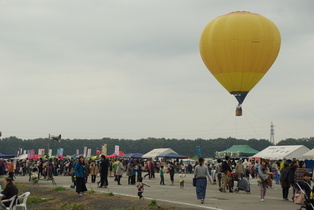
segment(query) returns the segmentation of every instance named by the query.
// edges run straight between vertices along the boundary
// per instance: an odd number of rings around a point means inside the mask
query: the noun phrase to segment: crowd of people
[[[57,158],[45,160],[42,158],[35,160],[28,159],[24,160],[17,160],[14,165],[13,160],[0,160],[0,176],[8,175],[8,182],[13,181],[17,175],[24,176],[32,174],[34,171],[38,172],[38,179],[42,178],[47,179],[52,176],[71,176],[72,181],[78,195],[83,196],[87,189],[85,184],[89,181],[96,184],[100,188],[109,186],[108,176],[113,177],[117,185],[121,185],[121,180],[124,173],[126,175],[128,185],[135,185],[138,190],[138,194],[139,198],[143,198],[144,186],[150,186],[142,180],[149,179],[160,178],[160,185],[165,185],[165,174],[169,174],[170,186],[174,186],[174,174],[178,173],[180,188],[184,188],[184,181],[187,173],[194,174],[197,199],[204,203],[206,192],[207,181],[214,185],[218,185],[217,190],[223,193],[227,192],[231,193],[235,192],[235,183],[244,180],[256,179],[259,186],[260,194],[260,200],[264,202],[267,189],[272,188],[273,183],[281,185],[282,191],[282,200],[289,200],[289,189],[293,188],[292,200],[296,199],[295,195],[299,193],[300,190],[304,190],[306,197],[310,198],[314,196],[310,181],[312,176],[306,167],[305,162],[294,159],[290,161],[286,160],[278,160],[274,161],[262,159],[257,160],[253,159],[233,159],[227,156],[212,162],[208,162],[201,158],[193,165],[189,164],[185,165],[179,160],[172,162],[155,161],[151,159],[146,160],[140,159],[125,159],[113,158],[109,159],[102,155],[98,159],[94,160],[81,156],[76,159],[72,158],[62,160]]]

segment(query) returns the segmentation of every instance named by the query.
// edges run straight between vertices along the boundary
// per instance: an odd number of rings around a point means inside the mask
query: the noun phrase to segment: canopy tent
[[[303,154],[302,159],[307,160],[314,160],[314,149],[311,150]]]
[[[307,153],[309,150],[308,148],[302,145],[290,145],[288,146],[270,146],[266,148],[260,152],[254,155],[253,157],[257,157],[264,158],[272,160],[285,159],[291,159],[295,158],[298,159],[302,159],[303,154]]]
[[[106,156],[106,158],[110,158],[119,157],[123,155],[124,155],[126,154],[122,151],[119,151],[119,152],[118,156],[116,153],[112,153],[111,155]]]
[[[128,153],[119,157],[122,158],[129,158],[138,159],[142,158],[143,154],[141,153]]]
[[[185,156],[175,153],[165,153],[167,154],[162,154],[155,157],[159,158],[172,159],[184,159],[189,157]]]
[[[252,148],[248,145],[233,145],[233,146],[226,150],[218,152],[216,152],[216,157],[223,157],[227,155],[231,157],[249,157],[254,155],[260,151],[258,151]]]
[[[0,158],[8,159],[9,158],[13,158],[16,156],[12,154],[5,154],[0,152]]]
[[[173,153],[177,154],[176,152],[169,148],[157,148],[155,149],[154,149],[147,153],[142,156],[142,158],[155,158],[159,155],[161,155],[169,153]]]

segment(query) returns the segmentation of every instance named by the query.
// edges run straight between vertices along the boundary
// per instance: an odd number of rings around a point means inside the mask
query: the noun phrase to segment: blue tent
[[[122,156],[119,157],[121,158],[131,158],[138,159],[142,158],[143,154],[141,153],[128,153]]]
[[[165,153],[167,154],[162,154],[155,157],[159,158],[172,159],[184,159],[189,157],[181,155],[180,154],[172,153]]]
[[[0,152],[0,158],[8,159],[9,158],[14,158],[15,156],[16,155],[9,154],[5,154]]]

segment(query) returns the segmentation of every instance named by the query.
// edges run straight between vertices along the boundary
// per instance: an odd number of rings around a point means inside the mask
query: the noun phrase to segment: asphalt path
[[[169,174],[165,174],[165,185],[159,185],[159,174],[156,174],[156,178],[149,179],[147,178],[142,181],[150,185],[150,187],[145,187],[144,195],[145,199],[150,199],[155,200],[159,203],[168,203],[172,206],[180,206],[180,208],[193,209],[240,210],[266,210],[270,209],[281,210],[293,210],[300,209],[300,206],[295,204],[291,201],[283,201],[280,185],[273,184],[272,189],[267,189],[265,201],[261,202],[259,195],[259,188],[255,180],[250,180],[251,186],[251,193],[247,194],[241,190],[239,193],[220,192],[218,189],[218,185],[210,185],[208,182],[205,202],[202,205],[196,197],[195,187],[192,186],[192,179],[193,175],[187,173],[185,180],[185,186],[182,190],[179,185],[179,174],[175,174],[175,182],[174,186],[171,186]],[[137,190],[135,186],[127,184],[127,177],[124,175],[121,180],[121,185],[119,185],[114,181],[113,177],[109,177],[109,184],[108,188],[97,188],[96,183],[91,183],[89,178],[87,185],[88,190],[92,189],[98,192],[111,193],[133,197],[137,197]],[[70,189],[71,181],[71,176],[54,176],[57,186],[62,186]],[[38,187],[43,186],[54,187],[50,181],[41,179],[37,185]],[[16,176],[16,182],[28,182],[28,176]],[[292,190],[290,187],[289,198],[292,198]],[[95,180],[99,182],[99,177]]]

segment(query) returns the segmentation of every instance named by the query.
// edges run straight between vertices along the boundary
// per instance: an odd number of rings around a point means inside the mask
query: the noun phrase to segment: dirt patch
[[[152,200],[139,200],[135,198],[125,196],[115,195],[111,196],[111,195],[107,193],[93,192],[89,191],[83,196],[77,195],[73,189],[67,189],[59,191],[54,191],[55,188],[47,187],[40,185],[33,185],[30,183],[15,183],[19,189],[19,194],[29,191],[31,193],[29,197],[29,201],[40,200],[40,203],[31,203],[27,204],[28,209],[38,209],[42,210],[55,209],[68,209],[83,210],[116,209],[122,210],[123,209],[129,210],[144,209],[144,210],[151,209],[155,209],[159,208],[168,210],[181,209],[185,209],[170,206],[166,203],[161,203],[157,202],[157,206],[150,207],[149,205],[152,204]]]

